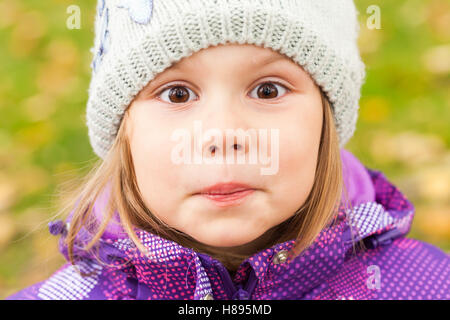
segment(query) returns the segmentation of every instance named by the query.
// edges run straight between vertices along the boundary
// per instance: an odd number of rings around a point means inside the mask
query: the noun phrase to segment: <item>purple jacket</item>
[[[344,181],[354,208],[352,212],[341,207],[335,223],[323,229],[311,247],[290,262],[285,259],[285,254],[294,244],[294,240],[281,243],[252,255],[241,264],[233,279],[221,263],[206,255],[141,230],[137,233],[139,238],[150,251],[150,256],[145,256],[138,251],[126,234],[111,227],[103,235],[99,244],[99,258],[117,267],[103,266],[89,254],[80,250],[76,253],[84,258],[77,265],[83,272],[94,272],[89,277],[81,277],[69,261],[47,279],[22,290],[6,299],[236,299],[449,299],[449,255],[438,248],[426,243],[406,237],[413,219],[414,208],[410,201],[378,171],[365,167],[348,151],[342,150]],[[68,260],[67,249],[62,243],[62,238],[66,233],[66,225],[60,220],[49,225],[51,234],[62,234],[60,241],[60,251]],[[367,250],[353,249],[354,242],[363,239]],[[80,242],[89,239],[89,234],[84,229],[79,235]],[[96,202],[94,210],[98,213],[106,197]]]

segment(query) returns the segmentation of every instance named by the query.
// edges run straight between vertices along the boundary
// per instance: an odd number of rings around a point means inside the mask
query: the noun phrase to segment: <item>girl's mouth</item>
[[[216,205],[220,207],[225,207],[234,206],[238,205],[244,201],[247,197],[253,193],[256,189],[248,185],[242,183],[236,182],[227,182],[225,183],[218,183],[212,186],[203,189],[196,194],[204,197],[212,201]]]
[[[219,193],[204,193],[198,194],[210,200],[216,205],[220,207],[223,207],[236,206],[240,204],[250,195],[256,190],[254,189],[245,189],[230,193],[217,194]]]

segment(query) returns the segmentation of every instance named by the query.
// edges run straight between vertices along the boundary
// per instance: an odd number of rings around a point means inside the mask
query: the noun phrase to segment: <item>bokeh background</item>
[[[57,250],[57,238],[49,234],[47,224],[55,214],[60,204],[57,188],[70,180],[86,173],[96,158],[89,144],[84,117],[90,73],[91,54],[89,50],[93,43],[93,26],[96,1],[56,0],[0,0],[0,286],[0,298],[4,298],[18,290],[45,279],[63,264],[64,260]],[[450,0],[371,1],[356,0],[361,28],[359,43],[363,59],[367,66],[367,79],[362,91],[359,118],[356,133],[346,147],[367,166],[384,172],[388,179],[395,183],[416,206],[416,215],[409,236],[433,244],[450,253]],[[81,8],[81,29],[70,30],[66,27],[67,7],[74,4]],[[371,4],[379,6],[381,14],[381,29],[371,29],[366,26],[371,14],[366,11]]]

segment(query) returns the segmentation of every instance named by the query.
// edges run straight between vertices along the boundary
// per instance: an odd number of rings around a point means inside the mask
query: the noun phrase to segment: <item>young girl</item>
[[[296,1],[274,0],[100,0],[97,8],[96,33],[87,115],[90,141],[100,160],[75,196],[66,221],[54,221],[49,225],[50,233],[60,236],[60,251],[68,261],[49,278],[13,295],[7,299],[449,299],[449,256],[439,249],[421,241],[406,238],[413,219],[414,208],[407,198],[378,171],[367,168],[343,147],[354,133],[361,87],[365,74],[356,43],[358,32],[357,12],[351,0],[300,0]],[[237,156],[246,161],[229,161]]]

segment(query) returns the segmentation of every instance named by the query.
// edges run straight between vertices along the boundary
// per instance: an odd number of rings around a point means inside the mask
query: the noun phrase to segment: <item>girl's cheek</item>
[[[172,205],[174,205],[175,201],[177,186],[180,182],[176,177],[178,170],[170,161],[170,152],[166,150],[166,146],[162,145],[157,141],[154,138],[152,142],[147,142],[144,147],[136,150],[136,158],[134,162],[137,183],[144,201],[148,207],[155,211],[154,213],[163,218],[166,212],[173,211]]]
[[[283,165],[287,169],[302,169],[315,154],[318,150],[319,142],[315,128],[310,127],[305,124],[298,123],[293,125],[287,126],[282,130],[280,130],[279,146],[280,162],[280,169]]]
[[[149,184],[158,185],[158,189],[154,190],[163,192],[177,187],[177,180],[179,184],[179,180],[178,174],[184,165],[178,165],[173,161],[171,157],[173,146],[173,142],[170,141],[170,131],[166,129],[156,130],[154,126],[152,130],[134,130],[135,134],[130,142],[132,151],[135,170],[140,188],[144,190],[153,188]]]

